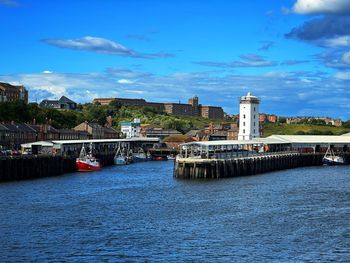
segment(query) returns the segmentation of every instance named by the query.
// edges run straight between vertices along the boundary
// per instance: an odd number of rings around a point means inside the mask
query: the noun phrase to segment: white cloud
[[[121,78],[132,79],[143,78],[152,76],[152,74],[148,72],[137,71],[131,70],[127,68],[123,67],[113,67],[111,68],[107,68],[106,71],[107,74],[113,76],[117,78]]]
[[[348,0],[297,0],[292,9],[293,12],[300,14],[337,14],[346,13],[350,11],[350,1]]]
[[[240,56],[240,60],[236,60],[227,62],[209,61],[199,61],[193,62],[193,63],[205,66],[216,67],[228,68],[249,67],[268,67],[275,66],[278,64],[277,63],[273,61],[267,60],[263,57],[259,55],[253,54],[245,54],[247,55],[242,55]]]
[[[337,79],[342,80],[350,80],[350,71],[340,71],[342,72],[337,72],[334,77]]]
[[[126,79],[121,79],[117,81],[119,84],[133,84],[133,81]]]
[[[90,102],[97,97],[116,97],[143,98],[148,101],[161,102],[186,102],[188,98],[198,94],[202,105],[222,106],[229,113],[238,113],[238,107],[237,98],[249,91],[262,98],[261,111],[268,113],[274,113],[278,115],[296,115],[298,110],[310,109],[314,108],[316,112],[335,117],[348,115],[343,109],[345,102],[335,104],[331,109],[314,103],[313,99],[321,97],[332,102],[343,97],[350,97],[350,92],[348,85],[350,78],[350,72],[341,72],[332,77],[327,76],[322,72],[272,72],[258,75],[220,74],[209,72],[179,72],[167,75],[147,75],[140,77],[130,85],[121,85],[116,81],[129,78],[117,78],[105,71],[92,73],[69,73],[0,75],[0,81],[25,85],[29,91],[30,101],[40,101],[47,98],[58,98],[64,94],[73,100],[81,103]],[[310,99],[301,99],[309,96]],[[339,92],[340,88],[345,92]]]
[[[140,90],[125,90],[125,92],[133,94],[140,94],[138,95],[143,94],[144,94],[144,92]]]
[[[345,53],[344,53],[341,58],[341,61],[346,64],[350,65],[350,51],[349,51]]]
[[[46,74],[52,74],[54,72],[47,70],[45,70],[41,73]]]
[[[153,59],[154,58],[166,58],[171,57],[174,55],[162,52],[154,53],[141,53],[123,46],[123,45],[111,40],[98,37],[86,36],[81,38],[75,39],[41,39],[44,43],[62,48],[77,50],[82,50],[99,53],[113,55],[128,57],[141,58]]]
[[[327,39],[322,40],[320,41],[320,45],[327,47],[335,48],[344,47],[349,47],[350,45],[350,36],[348,35],[344,35],[346,36],[339,36]]]
[[[289,74],[286,72],[271,71],[264,74],[265,77],[278,78],[284,78],[288,76]]]

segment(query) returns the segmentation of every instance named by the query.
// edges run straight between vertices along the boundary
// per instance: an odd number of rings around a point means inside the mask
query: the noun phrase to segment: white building
[[[246,96],[242,96],[240,99],[240,108],[239,123],[239,127],[238,140],[249,140],[260,137],[259,128],[259,105],[260,101],[258,97],[251,95],[249,91]]]
[[[124,135],[125,133],[126,138],[140,137],[140,133],[141,127],[140,119],[136,119],[136,117],[133,122],[121,122],[121,131]]]

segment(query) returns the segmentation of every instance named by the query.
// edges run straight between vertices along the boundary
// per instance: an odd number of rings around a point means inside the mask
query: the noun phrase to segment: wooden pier
[[[7,181],[29,179],[46,177],[53,176],[63,175],[63,174],[76,172],[75,164],[76,156],[36,156],[32,156],[6,157],[0,158],[0,182]],[[115,154],[96,154],[96,156],[100,161],[103,166],[108,166],[114,164],[113,159]]]
[[[252,175],[288,169],[309,166],[318,166],[322,165],[322,159],[324,155],[319,153],[304,154],[300,153],[275,153],[277,154],[255,156],[230,159],[206,159],[184,158],[176,160],[174,170],[174,177],[188,179],[211,179],[232,177]],[[346,154],[347,161],[349,161],[350,154]]]

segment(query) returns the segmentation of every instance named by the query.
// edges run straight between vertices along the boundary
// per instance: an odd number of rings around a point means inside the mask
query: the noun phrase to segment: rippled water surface
[[[72,262],[107,261],[152,262],[156,261],[177,262],[181,261],[212,262],[350,262],[350,166],[305,168],[247,177],[205,181],[176,180],[172,176],[172,161],[134,164],[122,167],[109,167],[100,172],[85,174],[79,173],[56,177],[0,184],[0,262],[37,261],[67,261]]]

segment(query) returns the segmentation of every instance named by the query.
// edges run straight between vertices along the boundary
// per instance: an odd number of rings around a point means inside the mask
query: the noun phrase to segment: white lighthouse
[[[250,140],[254,138],[260,138],[259,127],[259,105],[260,101],[258,97],[251,95],[249,91],[246,96],[242,96],[240,99],[240,106],[239,125],[239,129],[238,140]]]

